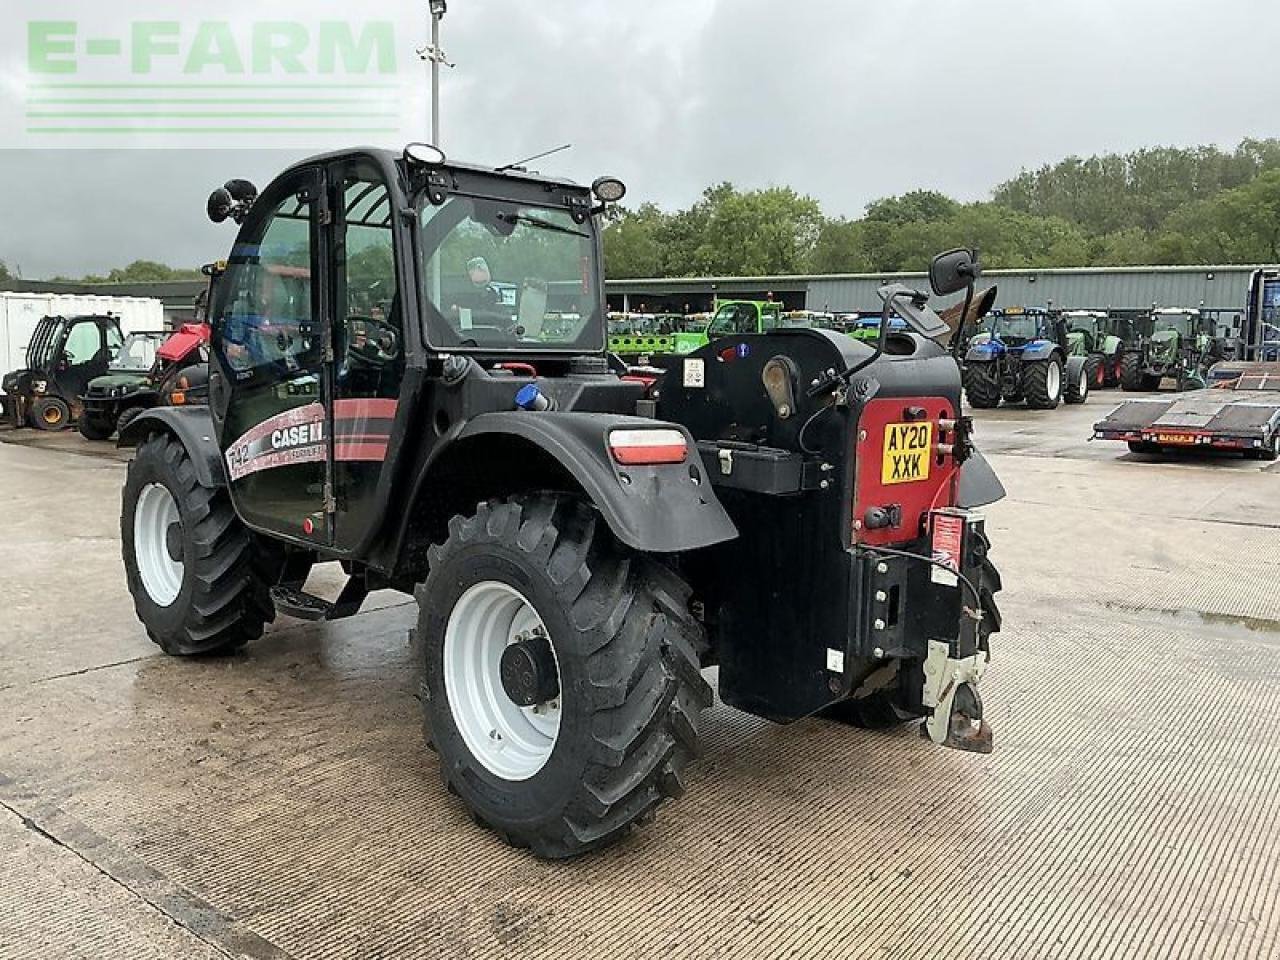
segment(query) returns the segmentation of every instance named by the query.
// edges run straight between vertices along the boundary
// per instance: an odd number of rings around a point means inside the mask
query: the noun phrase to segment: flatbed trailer
[[[1209,373],[1214,386],[1171,397],[1144,397],[1125,401],[1094,426],[1094,439],[1125,441],[1134,452],[1156,453],[1174,449],[1209,449],[1223,451],[1239,451],[1260,459],[1275,460],[1280,453],[1280,363],[1227,362],[1216,365]]]

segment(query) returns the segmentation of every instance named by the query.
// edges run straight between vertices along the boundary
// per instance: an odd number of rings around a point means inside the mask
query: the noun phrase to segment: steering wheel
[[[346,344],[345,355],[351,363],[367,367],[381,368],[396,361],[400,356],[400,338],[396,327],[386,320],[363,316],[348,316],[345,326]]]

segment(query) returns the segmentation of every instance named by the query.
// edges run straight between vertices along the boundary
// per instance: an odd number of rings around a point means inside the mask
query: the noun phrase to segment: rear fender
[[[1032,362],[1046,360],[1056,353],[1061,354],[1061,350],[1058,344],[1048,340],[1037,340],[1027,344],[1021,351],[1021,358],[1023,362]]]
[[[166,433],[175,437],[186,449],[201,485],[208,488],[222,487],[228,485],[224,462],[216,440],[211,412],[206,405],[152,408],[134,418],[119,435],[118,447],[135,447],[152,433]]]
[[[531,444],[554,459],[597,507],[619,541],[641,552],[671,553],[698,549],[737,538],[737,529],[715,495],[692,437],[680,425],[635,417],[594,413],[508,411],[482,414],[472,419],[447,442],[440,445],[433,453],[415,485],[414,502],[421,496],[430,497],[433,479],[445,476],[442,466],[469,441],[486,438],[500,441],[505,438],[525,442],[511,445],[515,449]],[[685,463],[621,467],[613,461],[606,438],[613,428],[658,428],[678,429],[686,438],[689,455]],[[511,461],[512,489],[520,489],[520,461]],[[486,478],[488,489],[501,490],[501,478]]]
[[[957,496],[957,506],[964,508],[975,508],[987,505],[1002,499],[1007,495],[1005,488],[988,461],[980,452],[974,451],[961,468]]]

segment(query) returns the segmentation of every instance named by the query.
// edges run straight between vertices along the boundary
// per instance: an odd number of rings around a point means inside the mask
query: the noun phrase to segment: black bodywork
[[[960,372],[944,349],[915,335],[894,334],[890,350],[840,391],[809,398],[806,386],[872,356],[872,347],[829,331],[785,330],[718,341],[690,356],[707,371],[703,387],[685,386],[675,370],[651,389],[606,355],[602,262],[589,189],[524,173],[458,165],[418,168],[385,151],[363,151],[318,157],[286,172],[263,192],[244,221],[227,273],[212,300],[213,346],[208,410],[149,410],[121,433],[126,446],[156,431],[172,432],[188,448],[204,483],[229,484],[237,512],[250,527],[304,556],[340,560],[364,586],[410,590],[426,576],[431,545],[445,541],[452,517],[471,514],[484,499],[545,490],[577,492],[595,505],[621,544],[662,557],[688,579],[711,642],[704,661],[720,663],[725,700],[771,720],[794,720],[846,697],[883,663],[901,657],[907,679],[916,680],[930,640],[946,640],[954,657],[973,656],[999,622],[993,612],[983,628],[962,610],[985,601],[931,581],[924,513],[912,517],[888,552],[857,545],[853,536],[860,412],[872,400],[927,396],[960,411]],[[583,259],[582,290],[595,281],[596,301],[581,306],[592,313],[575,343],[553,346],[530,339],[514,349],[489,349],[484,336],[449,335],[421,280],[433,235],[416,227],[455,196],[507,200],[568,212],[590,240],[595,256]],[[352,364],[352,331],[372,315],[344,315],[338,304],[353,302],[354,270],[344,251],[359,229],[388,230],[396,295],[381,302],[384,354]],[[294,305],[278,341],[294,350],[287,361],[238,370],[232,318],[249,315],[235,303],[242,275],[254,270]],[[699,454],[680,464],[621,466],[609,452],[611,430],[674,427]],[[959,423],[947,464],[974,505],[1002,496],[997,479],[968,446],[967,423]],[[270,270],[260,264],[274,220],[309,223],[310,264]],[[788,358],[797,404],[782,417],[761,382],[763,364],[776,354]],[[992,591],[980,521],[974,521],[960,572],[989,600]],[[349,185],[363,177],[386,188],[387,202],[370,205]],[[548,404],[541,412],[520,408],[519,397],[532,384]],[[906,683],[906,708],[921,709],[918,683]],[[916,407],[904,401],[900,419],[916,417]],[[740,466],[725,472],[725,452]],[[280,465],[258,470],[260,456]]]
[[[3,378],[4,408],[14,427],[29,426],[33,405],[41,398],[57,399],[65,403],[73,420],[78,418],[81,408],[81,398],[90,380],[107,373],[113,349],[123,341],[117,317],[107,316],[45,317],[38,323],[27,348],[27,366],[7,374]],[[86,328],[93,328],[95,347],[77,357],[68,352],[68,341],[74,334],[79,339]]]

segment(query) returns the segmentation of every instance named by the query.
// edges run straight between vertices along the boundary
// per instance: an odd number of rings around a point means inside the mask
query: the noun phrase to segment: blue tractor
[[[1066,325],[1061,315],[1038,308],[1009,308],[992,312],[968,344],[963,371],[964,387],[968,403],[975,408],[996,408],[1000,402],[1023,402],[1031,409],[1054,409],[1062,400],[1069,404],[1086,402],[1095,371],[1096,357],[1071,355]]]

